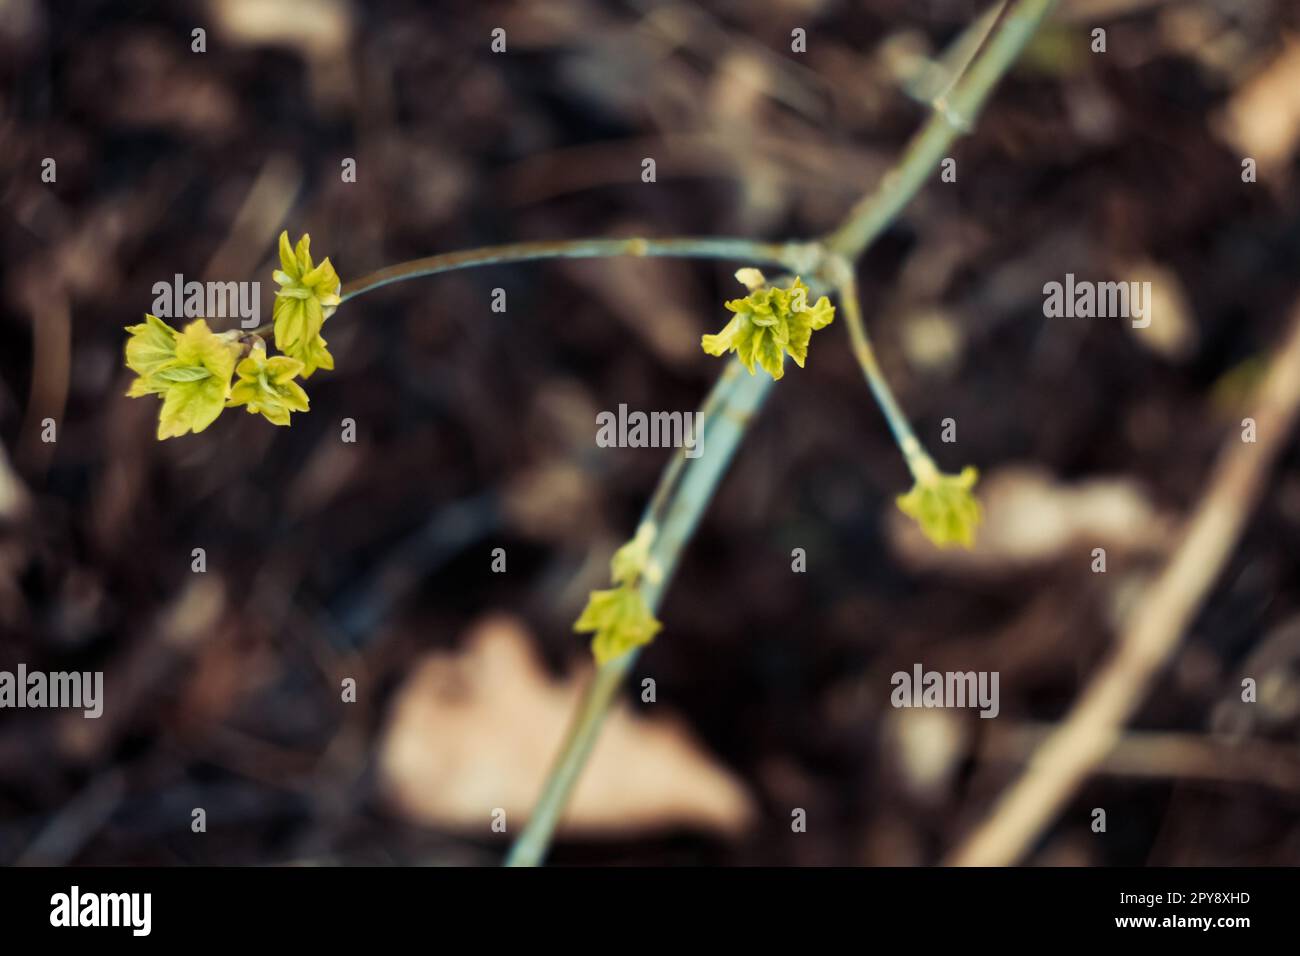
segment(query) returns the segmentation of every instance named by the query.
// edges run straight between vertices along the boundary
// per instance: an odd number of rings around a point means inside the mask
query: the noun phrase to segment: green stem
[[[648,560],[662,571],[652,580],[644,576],[639,586],[651,613],[656,613],[681,557],[719,482],[774,381],[767,374],[749,375],[737,359],[730,360],[701,409],[700,458],[688,459],[683,451],[676,453],[664,471],[641,521],[656,528]],[[639,656],[639,648],[601,666],[585,690],[573,720],[526,826],[505,860],[508,866],[534,866],[540,864],[621,683]]]
[[[587,238],[516,243],[449,252],[392,265],[344,284],[341,295],[343,302],[392,283],[464,268],[554,258],[663,257],[715,259],[757,264],[780,265],[791,269],[810,268],[816,264],[817,244],[793,243],[774,244],[729,237],[687,237],[663,239],[628,238],[624,239]]]
[[[839,286],[838,295],[849,331],[853,351],[874,397],[885,416],[894,438],[914,477],[918,480],[934,471],[934,464],[915,435],[910,423],[897,401],[879,365],[863,321],[854,278],[851,273]]]
[[[528,867],[540,865],[545,856],[555,828],[582,771],[621,683],[639,655],[638,650],[633,651],[601,666],[585,689],[577,711],[562,743],[556,759],[548,773],[544,788],[535,805],[523,832],[515,842],[505,860],[505,866]]]
[[[622,239],[589,238],[511,243],[443,253],[391,265],[343,284],[340,297],[342,303],[387,285],[465,268],[559,258],[581,259],[586,258],[643,257],[713,259],[754,264],[778,265],[799,272],[812,273],[820,264],[825,251],[818,242],[766,243],[731,237],[681,237],[661,239],[630,238]],[[273,333],[274,323],[268,322],[245,334],[267,337]]]
[[[996,30],[959,78],[937,102],[929,120],[908,144],[899,162],[881,180],[876,190],[862,198],[853,208],[844,222],[824,239],[829,250],[854,260],[889,226],[925,183],[957,138],[970,130],[997,81],[1006,73],[1053,6],[1056,0],[1018,0],[997,22]]]
[[[801,253],[829,251],[829,257],[809,255],[809,261],[777,260],[796,272],[821,274],[831,262],[839,266],[838,286],[849,285],[852,311],[866,351],[857,349],[869,382],[905,452],[916,440],[877,366],[863,327],[849,262],[856,259],[895,218],[925,183],[958,135],[969,129],[998,79],[1008,70],[1056,0],[1019,0],[996,20],[996,30],[964,72],[935,104],[934,113],[875,191],[856,204],[843,223],[822,242],[795,246]],[[601,667],[584,695],[572,727],[547,778],[534,813],[507,858],[507,865],[528,866],[541,863],[559,819],[623,679],[637,658],[636,650]],[[719,400],[717,419],[726,424],[730,445],[710,466],[700,466],[704,458],[687,462],[675,458],[664,473],[646,516],[662,511],[674,525],[665,524],[656,537],[651,556],[660,560],[665,573],[654,589],[642,584],[652,611],[657,607],[682,547],[689,538],[735,448],[748,426],[748,414],[736,421],[723,414],[729,403]],[[709,399],[739,388],[728,377],[741,379],[755,411],[772,380],[766,376],[739,375],[735,359],[727,367]],[[908,464],[915,471],[923,461],[909,455]]]

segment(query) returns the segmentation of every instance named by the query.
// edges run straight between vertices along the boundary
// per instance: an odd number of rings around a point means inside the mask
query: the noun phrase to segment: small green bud
[[[276,348],[303,364],[301,375],[305,380],[319,368],[333,370],[334,361],[321,334],[324,321],[332,315],[340,303],[341,282],[328,257],[316,266],[310,253],[310,235],[304,234],[295,247],[290,244],[287,231],[282,231],[279,240],[279,252],[282,269],[273,272],[273,278],[282,287],[277,291],[273,314]]]
[[[618,549],[611,560],[611,577],[616,588],[591,591],[587,604],[573,627],[576,633],[594,632],[591,648],[596,660],[600,665],[621,656],[634,648],[651,642],[662,626],[649,609],[640,588],[641,578],[656,582],[662,579],[662,571],[649,554],[657,532],[654,524],[646,522],[639,527],[636,536]]]
[[[305,412],[309,410],[309,399],[302,387],[294,379],[303,371],[303,363],[286,355],[267,358],[265,346],[259,339],[248,356],[235,368],[238,379],[233,386],[227,404],[230,408],[242,406],[251,414],[261,414],[274,425],[290,425],[290,412]]]
[[[736,314],[719,333],[702,336],[702,349],[710,355],[719,356],[734,351],[751,374],[755,374],[755,365],[762,366],[776,381],[784,377],[784,356],[789,355],[800,368],[804,367],[812,332],[826,327],[834,318],[834,307],[825,295],[811,304],[809,288],[797,277],[789,288],[755,287],[763,278],[755,269],[742,269],[737,274],[738,280],[752,289],[748,296],[726,302],[724,307]]]
[[[941,548],[959,545],[968,549],[973,547],[976,529],[982,519],[980,506],[971,491],[978,479],[978,469],[968,465],[957,475],[940,473],[928,458],[923,458],[914,486],[908,493],[897,498],[897,504],[901,511],[916,521],[922,531],[933,544]]]

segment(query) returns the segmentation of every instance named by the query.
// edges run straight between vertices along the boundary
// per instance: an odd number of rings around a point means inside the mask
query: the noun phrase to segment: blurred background
[[[151,308],[159,280],[257,280],[270,319],[277,234],[308,232],[345,281],[412,257],[496,242],[595,235],[805,237],[832,228],[926,118],[921,77],[979,9],[968,0],[788,0],[459,3],[222,0],[166,3],[0,0],[0,438],[0,669],[103,670],[105,713],[0,710],[0,863],[496,863],[524,821],[590,665],[571,623],[653,489],[665,451],[595,447],[599,410],[694,410],[719,370],[698,339],[722,326],[737,264],[617,260],[495,266],[400,284],[345,305],[325,328],[338,367],[308,382],[313,408],[286,429],[231,411],[202,435],[155,442],[156,402],[125,399],[124,329]],[[551,859],[564,864],[932,864],[973,828],[1090,678],[1197,498],[1299,296],[1300,7],[1282,0],[1066,0],[956,151],[957,183],[932,183],[860,263],[863,303],[887,375],[942,468],[978,465],[988,521],[974,552],[939,553],[917,538],[892,505],[911,482],[836,322],[773,392],[692,543],[660,616],[665,624],[604,736]],[[1026,859],[1037,864],[1271,864],[1300,862],[1300,477],[1294,445],[1271,475],[1239,549],[1122,741]],[[1065,276],[1152,281],[1157,321],[1044,319],[1041,286]],[[1000,671],[1000,716],[890,708],[891,673],[926,669]],[[1241,676],[1259,681],[1259,703],[1240,704]],[[1091,832],[1092,807],[1108,809],[1108,833]],[[1093,547],[1107,548],[1107,574],[1091,573]],[[1242,157],[1258,161],[1258,183],[1242,182]],[[791,549],[806,549],[807,573],[791,573]],[[939,442],[943,419],[956,419],[957,443]],[[507,836],[490,830],[495,808],[506,810]],[[640,181],[644,157],[656,159],[657,182]],[[507,312],[491,311],[492,289],[506,289]],[[1091,52],[1093,28],[1106,29],[1106,53]],[[492,549],[505,548],[507,572],[492,573]]]

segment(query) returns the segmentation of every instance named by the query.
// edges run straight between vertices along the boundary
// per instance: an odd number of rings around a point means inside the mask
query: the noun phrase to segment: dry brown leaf
[[[353,6],[346,0],[278,0],[274,4],[258,0],[209,0],[209,13],[228,42],[232,44],[281,46],[297,50],[310,63],[313,92],[320,105],[346,101],[355,89],[348,49],[352,36]]]
[[[550,541],[563,541],[590,535],[593,516],[591,504],[597,493],[590,474],[568,461],[553,460],[523,469],[508,482],[503,493],[504,506],[512,527],[527,535]]]
[[[1285,167],[1300,145],[1300,37],[1288,40],[1276,58],[1233,96],[1222,113],[1215,120],[1214,127],[1220,138],[1243,155],[1257,160],[1261,175],[1267,175]]]
[[[915,524],[890,503],[886,526],[891,547],[904,563],[912,568],[1014,572],[1024,567],[1056,559],[1072,546],[1081,548],[1079,560],[1087,563],[1093,547],[1117,548],[1137,552],[1159,552],[1167,543],[1172,524],[1168,516],[1159,512],[1132,481],[1124,478],[1097,478],[1070,485],[1061,484],[1043,470],[1029,466],[1010,466],[991,473],[975,487],[984,514],[973,550],[937,550],[921,534]]]
[[[418,823],[489,832],[494,809],[505,809],[508,833],[516,836],[526,819],[566,730],[588,668],[560,682],[552,680],[539,665],[524,627],[510,616],[491,616],[473,628],[461,653],[433,652],[417,666],[397,695],[379,750],[380,788],[396,811]],[[625,705],[612,709],[561,825],[561,832],[597,835],[687,827],[733,835],[742,831],[754,817],[753,801],[736,777],[705,753],[680,721],[668,715],[634,719]]]
[[[0,520],[15,521],[27,512],[30,502],[30,496],[21,479],[13,468],[4,447],[0,445]]]
[[[28,614],[27,604],[20,578],[27,561],[27,545],[18,534],[0,535],[0,629],[9,628],[16,629]],[[11,465],[5,447],[0,444],[0,524],[15,527],[28,513],[31,506],[31,496],[21,479]]]
[[[969,726],[950,711],[901,709],[886,712],[884,719],[884,738],[897,766],[901,781],[915,797],[928,801],[942,799],[960,762],[968,750],[970,733]]]
[[[1199,335],[1189,297],[1178,275],[1172,270],[1148,261],[1139,261],[1124,265],[1116,270],[1121,280],[1130,283],[1149,283],[1149,295],[1145,296],[1146,324],[1134,326],[1133,321],[1123,321],[1123,327],[1129,330],[1137,341],[1163,358],[1174,361],[1186,359],[1194,351],[1199,339]]]

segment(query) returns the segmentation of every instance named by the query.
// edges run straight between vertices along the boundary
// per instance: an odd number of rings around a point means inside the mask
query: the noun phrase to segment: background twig
[[[1285,445],[1300,408],[1300,306],[1296,304],[1288,337],[1274,358],[1254,411],[1258,441],[1247,444],[1235,428],[1225,441],[1207,491],[1189,520],[1180,545],[1134,614],[1113,653],[1072,708],[1068,716],[1034,754],[1022,775],[999,799],[987,819],[953,851],[948,861],[957,865],[1006,865],[1016,862],[1056,816],[1080,784],[1115,746],[1125,722],[1133,715],[1161,668],[1165,665],[1231,553],[1255,504],[1269,469]]]
[[[826,239],[824,247],[837,254],[820,263],[818,279],[852,287],[851,265],[845,260],[857,257],[915,195],[964,126],[954,122],[955,114],[973,120],[999,77],[1006,73],[1055,0],[1020,0],[999,20],[996,31],[952,86],[948,103],[934,114],[878,188],[854,207],[843,225]],[[616,689],[637,655],[633,652],[602,667],[579,706],[577,718],[544,785],[537,808],[506,862],[510,865],[534,865],[541,862],[558,819],[586,759]],[[674,462],[665,473],[648,512],[662,508],[667,520],[651,552],[666,570],[663,580],[645,592],[652,613],[658,604],[681,549],[692,533],[753,412],[767,387],[753,398],[753,408],[729,430],[725,453],[709,467],[714,470],[688,469],[679,487],[674,484],[680,463]],[[729,389],[728,377],[750,378],[739,374],[740,364],[733,360],[724,372],[713,394]],[[892,428],[905,421],[895,403],[885,407]],[[908,453],[915,441],[903,447],[910,467],[915,459]],[[849,308],[857,309],[856,295]],[[882,394],[893,402],[886,388]]]
[[[650,550],[650,560],[660,566],[663,575],[653,581],[643,578],[640,589],[652,614],[657,611],[684,549],[754,417],[774,382],[768,375],[749,375],[738,359],[731,359],[700,410],[701,443],[707,451],[697,459],[688,459],[683,451],[676,453],[664,472],[642,520],[653,524],[658,530]],[[640,654],[635,650],[601,666],[584,693],[573,722],[522,835],[514,845],[506,861],[510,866],[532,866],[541,862],[567,802],[595,742],[618,687]]]

